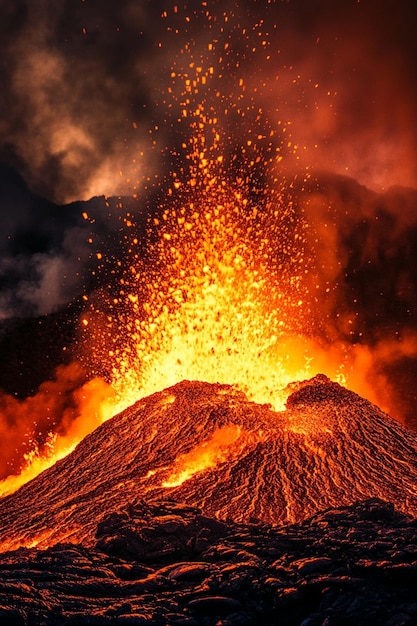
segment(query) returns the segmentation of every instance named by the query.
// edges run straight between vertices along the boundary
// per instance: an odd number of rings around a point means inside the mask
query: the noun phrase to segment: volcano
[[[269,405],[261,405],[248,401],[244,393],[230,386],[186,381],[143,399],[102,425],[84,439],[72,453],[13,494],[0,500],[0,534],[2,551],[33,546],[45,547],[66,541],[92,546],[97,528],[104,516],[131,503],[169,498],[201,509],[205,515],[241,523],[259,520],[266,523],[283,524],[299,522],[326,508],[351,504],[358,500],[377,497],[394,504],[403,513],[417,515],[417,434],[407,430],[368,401],[319,374],[314,379],[291,385],[285,411],[274,412]]]
[[[0,623],[17,625],[130,624],[164,626],[240,626],[254,624],[297,626],[320,626],[324,624],[411,626],[416,623],[415,589],[417,530],[417,437],[365,399],[320,375],[289,387],[285,411],[275,412],[270,405],[251,403],[242,392],[228,385],[184,381],[143,399],[106,422],[83,440],[71,454],[0,502]]]

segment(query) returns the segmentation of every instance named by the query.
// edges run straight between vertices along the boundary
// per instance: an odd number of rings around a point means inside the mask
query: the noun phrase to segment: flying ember
[[[145,241],[140,241],[133,230],[130,243],[129,268],[120,281],[119,293],[106,303],[106,323],[96,328],[93,342],[100,350],[106,345],[109,358],[114,361],[112,383],[122,397],[126,397],[126,389],[131,389],[132,396],[127,402],[137,398],[138,388],[145,395],[185,379],[197,379],[212,382],[232,381],[247,390],[254,399],[280,405],[280,389],[292,380],[307,376],[309,372],[305,343],[300,336],[309,320],[304,242],[306,227],[285,191],[279,187],[261,195],[251,193],[251,178],[234,173],[231,163],[222,158],[220,136],[205,119],[201,105],[192,122],[196,132],[191,145],[188,170],[175,176],[173,185],[157,215],[149,220]],[[87,327],[89,333],[94,326],[93,315]],[[205,139],[211,133],[211,144]],[[103,303],[98,307],[103,313]]]
[[[125,221],[126,254],[119,264],[122,269],[118,290],[111,289],[94,301],[83,322],[97,362],[112,362],[111,383],[117,394],[117,408],[121,409],[135,401],[139,394],[147,395],[185,379],[232,383],[243,389],[252,399],[282,407],[287,394],[283,390],[289,382],[323,371],[334,377],[341,376],[340,363],[312,366],[313,351],[318,352],[317,344],[308,338],[318,312],[311,307],[312,261],[306,244],[309,227],[291,194],[294,183],[301,187],[308,178],[307,173],[286,175],[282,166],[283,158],[294,159],[298,148],[292,145],[286,122],[271,124],[246,87],[245,79],[239,70],[240,62],[235,59],[226,91],[224,71],[234,54],[228,45],[227,14],[223,26],[203,50],[188,43],[172,65],[171,84],[164,91],[164,102],[169,112],[166,125],[177,135],[180,148],[171,155],[171,172],[161,187],[159,206],[148,219],[146,234],[139,236],[133,216]]]

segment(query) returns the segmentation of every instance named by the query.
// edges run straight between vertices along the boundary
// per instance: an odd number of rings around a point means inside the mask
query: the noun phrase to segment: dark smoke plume
[[[196,57],[206,50],[211,34],[206,28],[212,25],[229,45],[229,54],[223,59],[225,75],[230,73],[229,61],[237,59],[254,97],[272,118],[292,121],[292,141],[299,145],[299,157],[307,166],[326,168],[358,178],[368,186],[385,187],[394,183],[416,186],[416,86],[417,54],[412,2],[345,1],[336,3],[259,1],[231,2],[194,2],[186,4],[151,2],[82,0],[57,2],[50,0],[19,1],[12,3],[2,2],[0,82],[2,86],[0,137],[0,158],[17,166],[33,189],[50,199],[61,203],[102,194],[130,194],[142,186],[153,182],[163,166],[163,151],[177,148],[177,135],[171,130],[166,94],[171,68],[187,44],[192,45]],[[266,64],[260,53],[260,32],[265,36],[270,57]],[[222,14],[228,14],[227,30],[219,31]],[[204,16],[208,10],[213,17],[209,22]],[[219,87],[228,89],[223,80]]]

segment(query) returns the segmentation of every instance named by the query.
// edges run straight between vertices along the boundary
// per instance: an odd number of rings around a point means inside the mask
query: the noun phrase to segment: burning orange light
[[[162,487],[174,487],[180,485],[198,472],[214,466],[226,459],[230,454],[229,448],[238,440],[241,435],[241,428],[236,425],[231,425],[220,428],[214,432],[210,440],[205,442],[196,448],[178,458],[177,458],[173,472],[169,478],[163,482]]]
[[[117,294],[107,294],[100,303],[91,302],[90,315],[80,321],[91,343],[96,362],[112,360],[111,381],[114,396],[88,391],[88,411],[103,421],[142,397],[186,379],[236,384],[252,399],[282,409],[287,395],[286,384],[322,372],[375,400],[372,388],[354,372],[356,364],[367,360],[363,349],[348,351],[346,345],[321,343],[318,332],[312,333],[321,304],[314,297],[317,284],[308,251],[309,226],[290,195],[294,180],[281,175],[280,168],[285,156],[297,155],[297,144],[290,135],[291,122],[269,124],[261,108],[256,106],[249,85],[238,64],[231,71],[230,80],[223,77],[223,61],[216,56],[220,47],[218,37],[205,44],[204,56],[184,62],[177,59],[167,92],[176,125],[187,124],[187,138],[179,142],[189,167],[173,173],[167,199],[149,221],[147,237],[143,242],[134,230],[134,218],[125,221],[125,227],[132,230],[127,253],[128,263]],[[224,454],[230,454],[246,437],[232,427],[218,431],[208,443],[179,459],[165,485],[178,484],[202,469],[220,463]],[[241,147],[230,152],[231,118],[240,120]],[[74,434],[71,445],[94,427],[81,409],[77,423],[88,422]],[[289,430],[307,435],[313,426],[289,423]],[[65,454],[64,438],[57,447],[56,454]],[[140,247],[147,249],[145,261],[139,254]],[[188,43],[182,54],[193,56]],[[104,263],[103,252],[96,251],[96,258]],[[226,57],[231,51],[227,41],[223,48]],[[59,458],[49,454],[47,465]],[[31,476],[39,471],[32,462]],[[267,40],[260,39],[261,47],[267,47]],[[247,37],[246,27],[241,29],[243,38]]]
[[[13,491],[71,452],[80,440],[104,421],[114,415],[114,391],[104,380],[96,378],[84,383],[85,375],[77,362],[66,366],[60,366],[55,375],[55,380],[43,383],[36,395],[23,400],[18,400],[13,397],[1,396],[0,419],[4,417],[11,422],[17,418],[20,428],[33,429],[37,421],[39,430],[42,425],[42,420],[47,413],[60,421],[58,431],[49,433],[44,444],[40,447],[34,442],[31,449],[24,455],[24,464],[18,475],[11,475],[0,482],[0,496]]]
[[[119,295],[99,304],[109,324],[95,324],[92,318],[90,340],[95,344],[96,359],[113,357],[112,384],[118,398],[117,409],[121,410],[141,397],[186,379],[237,384],[255,401],[273,404],[276,409],[283,408],[288,383],[322,372],[344,383],[342,358],[331,360],[309,335],[315,319],[308,256],[306,249],[308,226],[291,198],[292,182],[280,177],[278,169],[282,156],[274,144],[274,131],[269,132],[262,111],[244,111],[243,117],[251,117],[255,127],[248,129],[241,155],[242,165],[235,167],[236,155],[227,155],[227,142],[220,122],[228,113],[228,107],[221,111],[205,100],[197,100],[199,88],[207,88],[202,79],[211,80],[214,65],[208,63],[208,68],[191,63],[182,74],[178,67],[170,76],[184,86],[178,99],[179,121],[192,130],[191,138],[182,145],[187,152],[188,168],[172,173],[172,183],[168,191],[169,199],[160,207],[158,215],[149,221],[145,262],[130,245],[130,269],[121,281]],[[261,188],[253,170],[257,163],[269,176]],[[236,84],[237,96],[244,93],[244,81],[239,77]],[[194,102],[190,95],[190,84],[195,84]],[[293,144],[285,138],[287,150]],[[131,240],[139,241],[135,232]]]

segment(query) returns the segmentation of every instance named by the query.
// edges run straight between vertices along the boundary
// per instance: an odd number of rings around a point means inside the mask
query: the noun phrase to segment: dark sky
[[[412,0],[342,0],[338,2],[303,0],[269,2],[265,0],[172,2],[124,0],[115,1],[97,0],[18,0],[12,3],[1,0],[0,30],[1,54],[0,159],[16,166],[34,190],[51,200],[65,202],[101,194],[129,193],[164,171],[165,148],[175,149],[178,137],[170,125],[176,118],[175,104],[168,110],[166,91],[173,65],[188,61],[183,49],[188,45],[195,57],[207,55],[208,41],[228,42],[230,49],[218,66],[227,72],[237,59],[248,89],[273,125],[280,120],[291,121],[292,141],[298,145],[303,164],[348,174],[375,188],[398,184],[416,186],[417,120],[416,72],[417,56]],[[269,61],[261,51],[260,40],[265,40]]]

